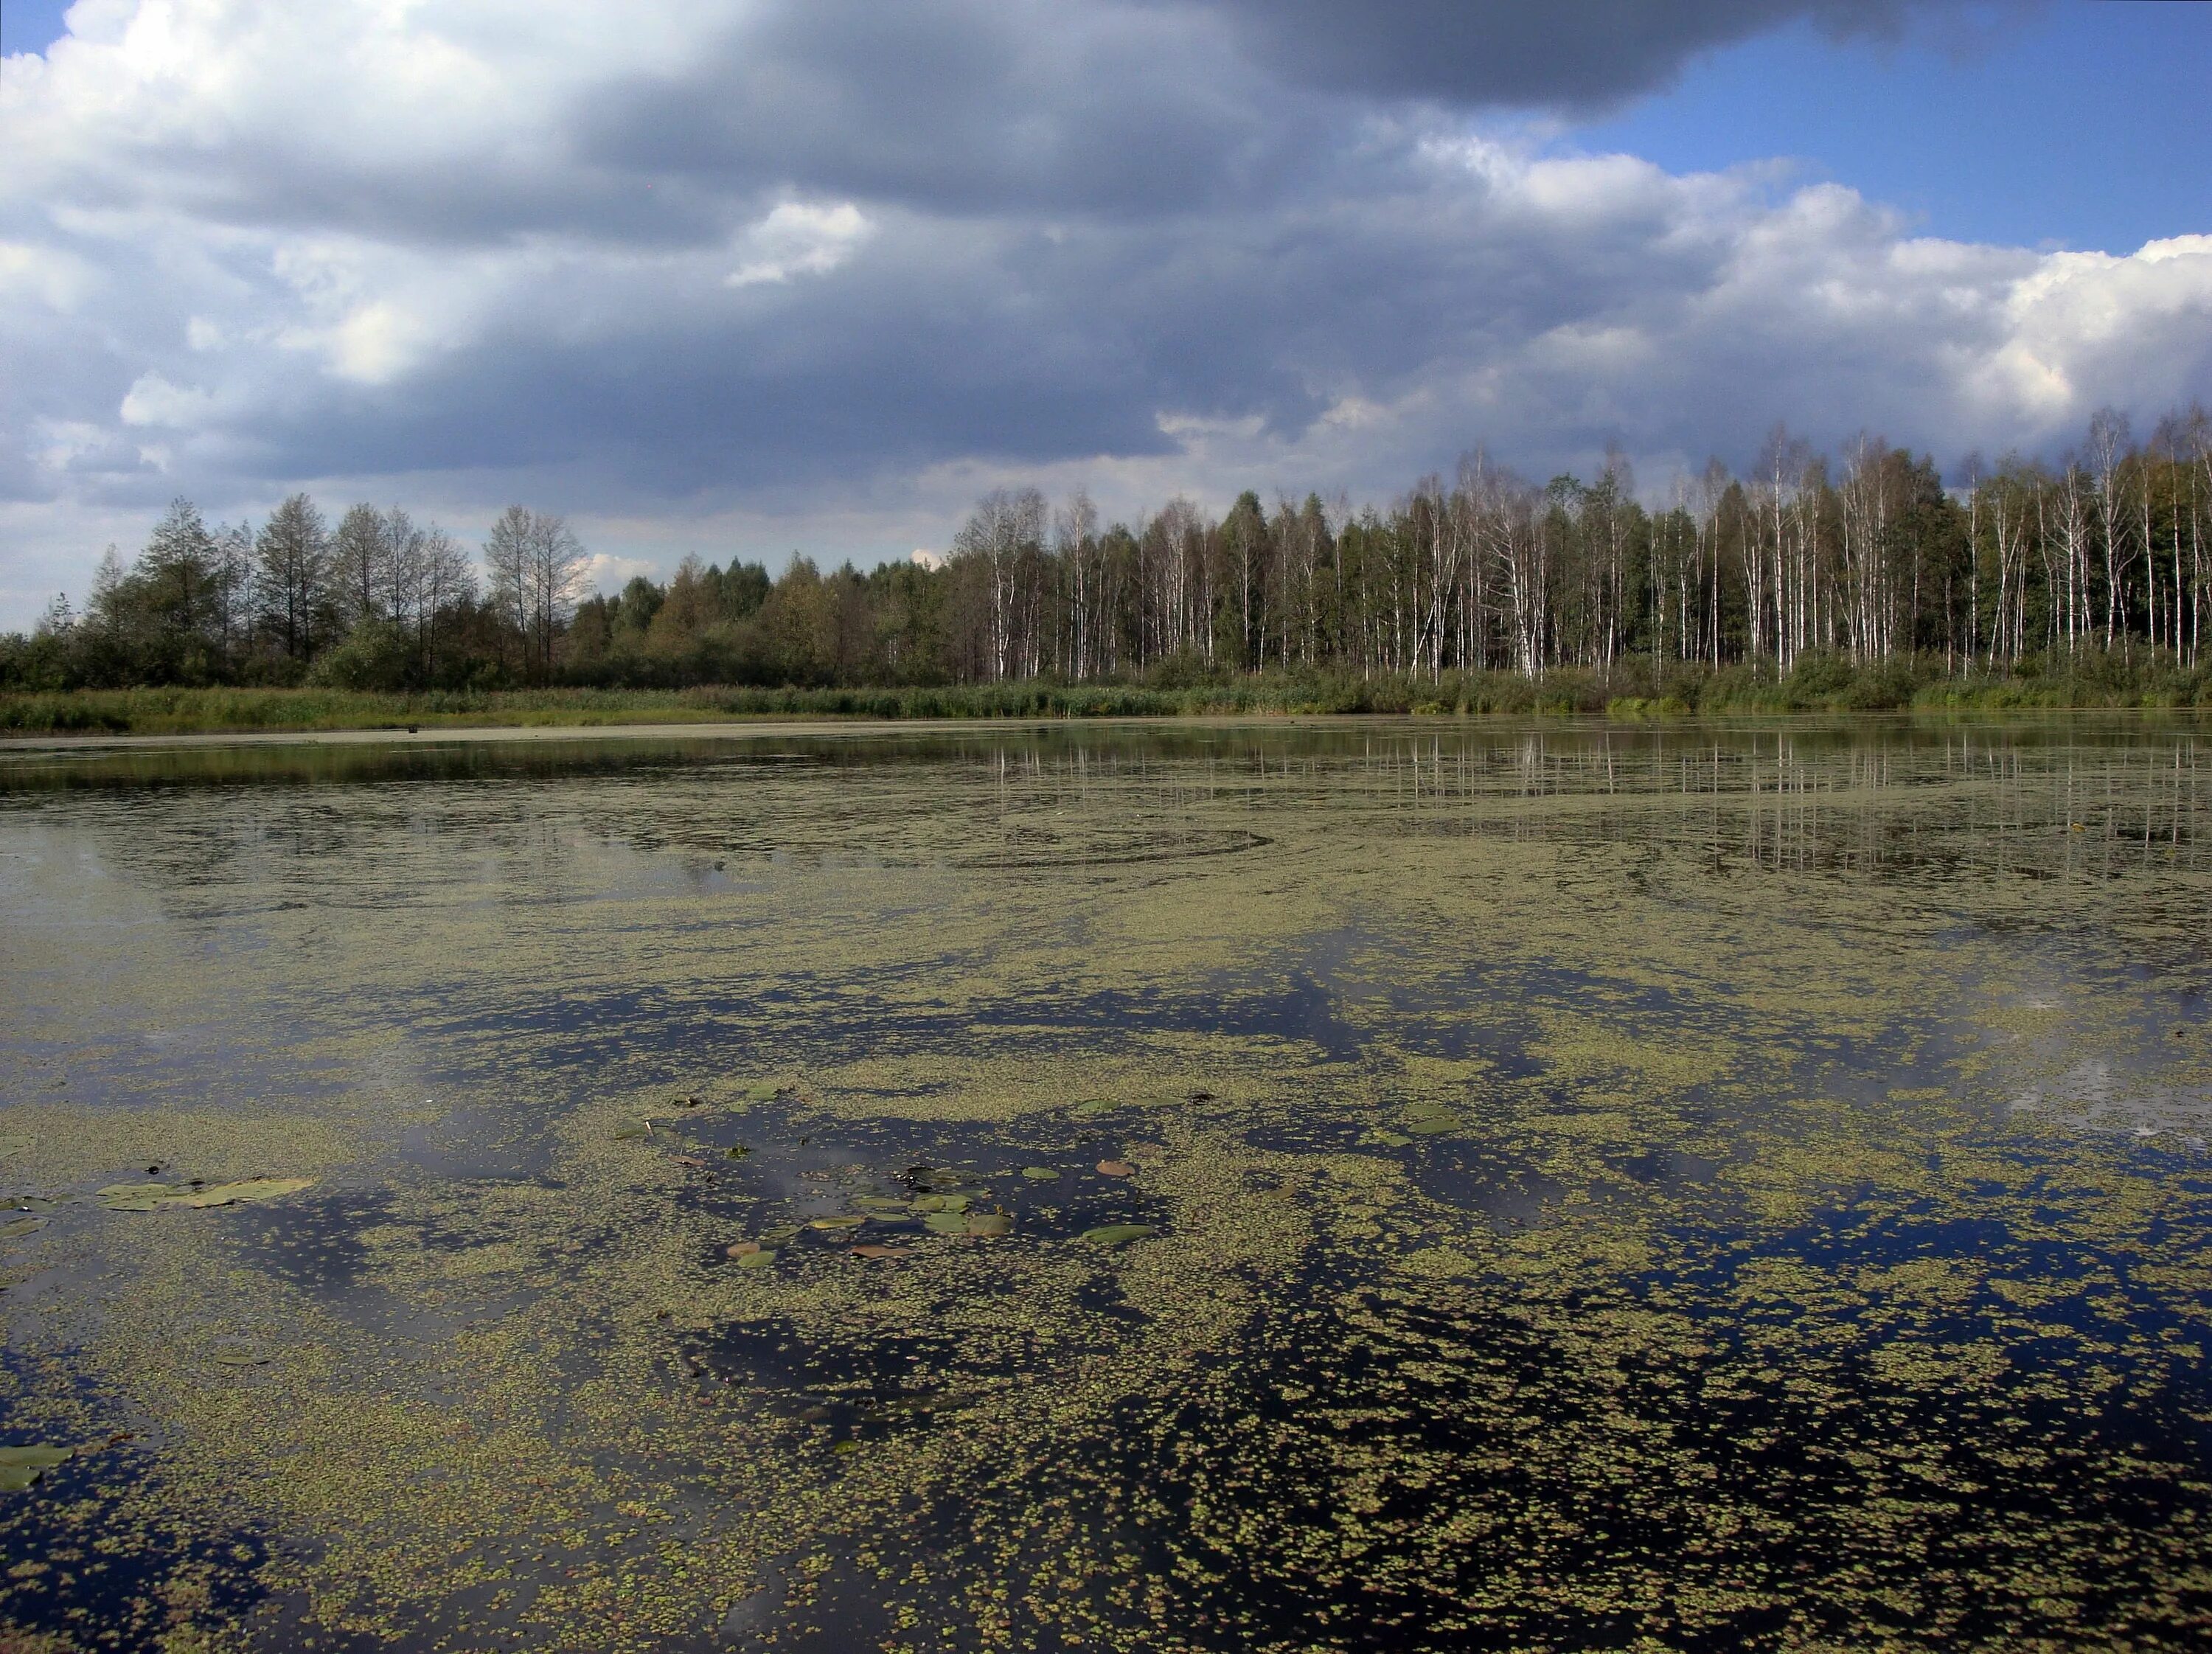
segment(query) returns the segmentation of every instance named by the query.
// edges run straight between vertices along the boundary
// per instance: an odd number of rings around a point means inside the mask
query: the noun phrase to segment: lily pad
[[[968,1213],[965,1219],[966,1231],[970,1236],[993,1237],[1003,1236],[1010,1232],[1012,1223],[1012,1216],[1003,1213]]]
[[[650,1135],[651,1128],[650,1122],[641,1121],[627,1123],[616,1128],[612,1134],[614,1140],[618,1141],[640,1140]]]
[[[1410,1116],[1405,1121],[1405,1130],[1417,1135],[1435,1135],[1456,1129],[1461,1123],[1456,1116],[1448,1113],[1421,1113]]]
[[[36,1217],[22,1217],[0,1224],[0,1239],[12,1238],[34,1231],[44,1225],[45,1219]]]
[[[808,1227],[818,1231],[841,1231],[860,1227],[868,1220],[865,1214],[853,1213],[819,1217],[809,1220]]]
[[[315,1179],[305,1177],[280,1178],[261,1177],[191,1189],[173,1197],[173,1203],[193,1208],[204,1208],[265,1201],[301,1191],[313,1185]]]
[[[910,1210],[909,1202],[896,1197],[876,1195],[860,1195],[854,1199],[854,1204],[871,1214],[890,1215],[903,1215]]]
[[[1097,1226],[1077,1237],[1079,1243],[1103,1248],[1117,1247],[1132,1241],[1151,1236],[1158,1232],[1155,1225],[1121,1224]]]
[[[781,1088],[774,1082],[763,1081],[749,1085],[743,1093],[744,1099],[750,1103],[770,1103],[777,1100],[781,1094]]]
[[[1023,1169],[1021,1175],[1027,1179],[1042,1182],[1057,1179],[1060,1173],[1055,1169],[1041,1166],[1030,1166]]]
[[[726,1256],[734,1259],[740,1259],[758,1253],[763,1250],[760,1243],[748,1240],[733,1243],[726,1249]]]
[[[737,1257],[735,1261],[738,1268],[760,1268],[769,1267],[775,1262],[779,1255],[776,1250],[766,1249],[760,1249]]]
[[[927,1213],[922,1220],[926,1228],[933,1233],[962,1235],[968,1233],[968,1219],[963,1213],[938,1211]]]
[[[966,1212],[972,1198],[963,1195],[927,1195],[917,1198],[913,1203],[913,1209],[927,1213],[957,1213]]]
[[[1395,1148],[1407,1146],[1413,1141],[1413,1137],[1404,1133],[1389,1130],[1382,1130],[1373,1133],[1373,1140],[1382,1146]]]
[[[215,1353],[211,1359],[216,1364],[234,1367],[247,1367],[264,1364],[270,1358],[249,1351],[239,1350],[222,1350]]]
[[[70,1460],[79,1450],[76,1447],[58,1447],[41,1445],[0,1447],[0,1491],[15,1492],[26,1491],[37,1482],[44,1472]]]
[[[1097,1163],[1097,1171],[1100,1175],[1118,1178],[1127,1178],[1134,1176],[1135,1168],[1126,1161],[1115,1159],[1102,1159]]]
[[[869,1243],[854,1245],[851,1250],[851,1255],[857,1257],[872,1260],[888,1260],[911,1256],[914,1249]]]

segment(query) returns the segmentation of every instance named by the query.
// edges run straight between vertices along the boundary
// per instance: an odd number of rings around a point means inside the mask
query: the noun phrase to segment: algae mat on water
[[[0,1639],[58,1648],[1484,1649],[2194,1648],[2212,1632],[2212,1288],[2206,751],[2193,725],[2079,719],[2060,724],[1835,725],[1729,734],[1415,723],[439,748],[158,763],[45,754],[0,767]]]

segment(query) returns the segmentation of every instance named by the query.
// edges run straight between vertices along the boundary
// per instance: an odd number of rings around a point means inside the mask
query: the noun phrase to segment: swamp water
[[[1562,724],[1388,722],[8,749],[0,768],[0,1643],[11,1649],[1234,1650],[2197,1648],[2212,1632],[2212,765],[2197,725],[2081,719],[1654,732]]]

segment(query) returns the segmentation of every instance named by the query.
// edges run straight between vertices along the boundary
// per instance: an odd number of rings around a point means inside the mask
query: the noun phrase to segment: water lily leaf
[[[965,1232],[971,1236],[991,1237],[1003,1236],[1011,1231],[1012,1220],[1010,1215],[1003,1213],[969,1213],[965,1219]]]
[[[903,1215],[909,1211],[909,1202],[896,1197],[878,1195],[862,1195],[855,1198],[854,1203],[872,1214],[896,1214]]]
[[[1080,1117],[1097,1117],[1113,1111],[1117,1104],[1104,1099],[1089,1099],[1074,1104],[1067,1111],[1072,1115]]]
[[[615,1140],[635,1140],[649,1136],[651,1129],[649,1122],[640,1121],[628,1123],[616,1128],[612,1134]]]
[[[779,1255],[775,1250],[762,1249],[739,1256],[735,1260],[739,1268],[766,1268],[775,1262]]]
[[[1100,1175],[1118,1178],[1126,1178],[1134,1176],[1135,1168],[1127,1162],[1115,1159],[1102,1159],[1097,1163],[1097,1171]]]
[[[316,1180],[307,1177],[258,1177],[186,1191],[174,1197],[174,1203],[193,1208],[203,1208],[270,1200],[312,1187]]]
[[[769,1103],[778,1100],[782,1090],[776,1083],[763,1081],[752,1084],[746,1087],[743,1094],[744,1100],[750,1103]]]
[[[1103,1225],[1092,1228],[1077,1237],[1080,1243],[1100,1247],[1114,1247],[1158,1233],[1154,1225],[1122,1224]]]
[[[927,1213],[958,1213],[966,1212],[972,1198],[963,1195],[929,1195],[919,1197],[913,1203],[914,1209]]]
[[[956,1235],[965,1235],[968,1231],[968,1219],[962,1213],[933,1212],[924,1215],[923,1222],[926,1228],[935,1233]]]
[[[1395,1131],[1384,1130],[1374,1133],[1374,1140],[1383,1146],[1392,1147],[1402,1147],[1409,1145],[1414,1140],[1406,1134]]]
[[[0,1464],[26,1465],[42,1469],[55,1467],[74,1456],[78,1450],[76,1446],[55,1446],[38,1444],[0,1447]]]
[[[219,1365],[235,1367],[248,1367],[265,1363],[270,1358],[248,1351],[236,1350],[222,1350],[215,1353],[211,1359]]]
[[[1447,1116],[1424,1116],[1407,1120],[1405,1123],[1407,1131],[1417,1135],[1435,1135],[1456,1129],[1460,1122],[1454,1117]]]
[[[56,1209],[59,1202],[40,1197],[26,1195],[12,1197],[0,1201],[0,1211],[15,1211],[33,1213],[49,1212]]]
[[[726,1249],[726,1256],[733,1258],[743,1258],[759,1252],[763,1250],[759,1242],[747,1240],[732,1244]]]
[[[865,1224],[867,1219],[864,1214],[854,1213],[819,1217],[809,1220],[808,1227],[819,1231],[838,1231],[856,1228]]]
[[[854,1245],[850,1250],[853,1256],[874,1260],[892,1259],[911,1256],[913,1249],[871,1243]]]
[[[763,1243],[774,1246],[796,1238],[800,1232],[800,1225],[793,1224],[760,1230],[759,1237]]]
[[[0,1491],[20,1492],[27,1490],[38,1481],[45,1471],[68,1461],[79,1450],[75,1447],[57,1447],[40,1445],[0,1447]]]
[[[1021,1175],[1027,1179],[1042,1182],[1057,1179],[1060,1174],[1056,1169],[1041,1166],[1030,1166],[1023,1169]]]
[[[44,1226],[45,1219],[36,1217],[23,1217],[0,1224],[0,1239],[11,1238],[32,1232]]]

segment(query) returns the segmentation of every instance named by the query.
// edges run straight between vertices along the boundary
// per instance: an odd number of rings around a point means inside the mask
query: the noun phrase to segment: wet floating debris
[[[760,1243],[748,1240],[732,1244],[726,1249],[726,1256],[734,1259],[745,1257],[757,1253],[763,1250]]]
[[[1076,1237],[1078,1243],[1102,1248],[1114,1248],[1159,1232],[1154,1225],[1117,1224],[1094,1227]]]
[[[210,1186],[198,1183],[112,1184],[97,1190],[94,1198],[109,1211],[151,1212],[167,1207],[206,1208],[266,1201],[301,1191],[313,1185],[315,1179],[305,1177],[258,1177]]]
[[[1134,1176],[1135,1169],[1129,1162],[1115,1159],[1100,1159],[1096,1169],[1099,1174],[1106,1177],[1118,1178],[1127,1178]]]

